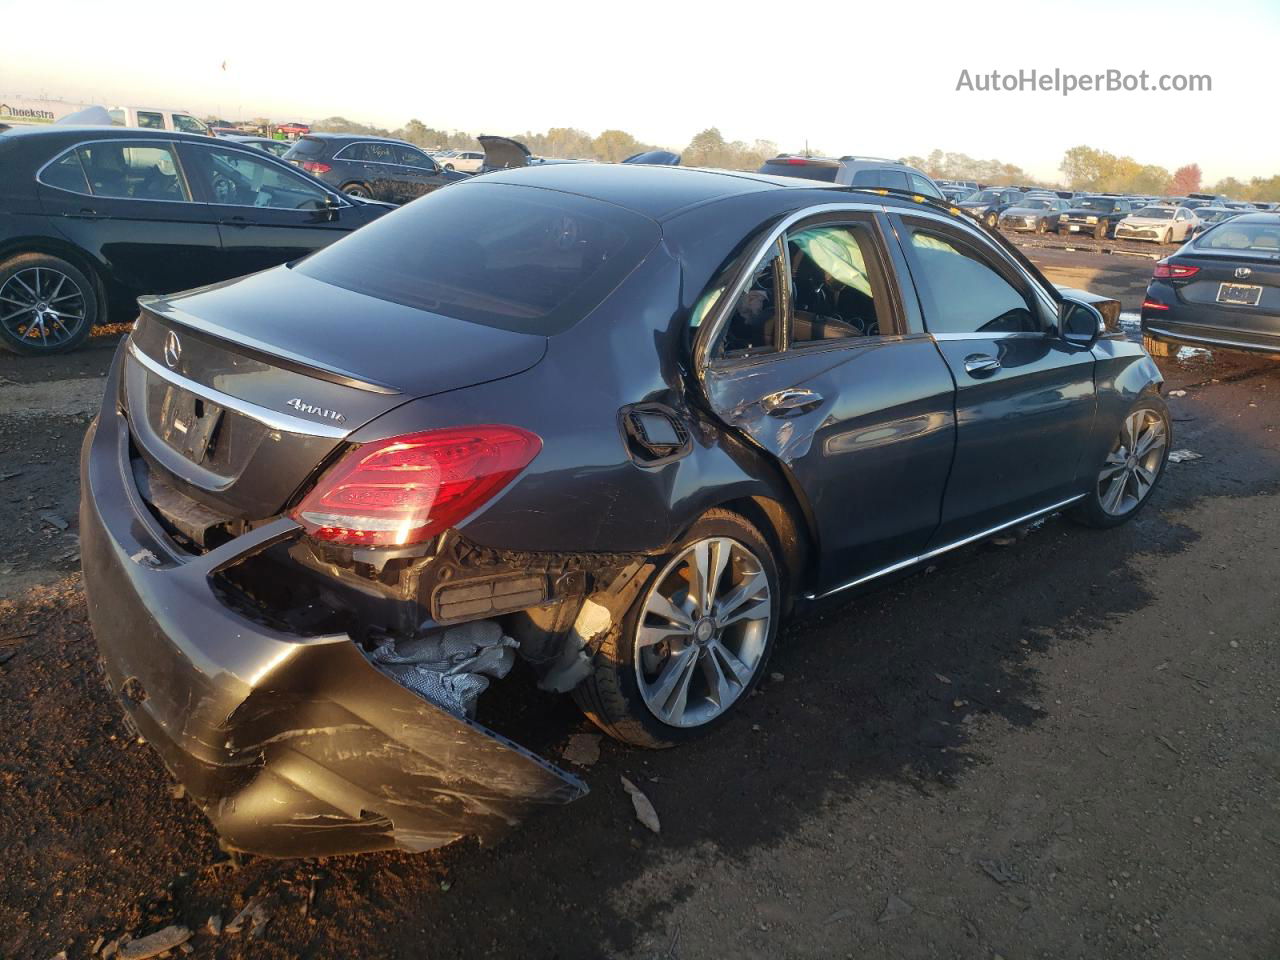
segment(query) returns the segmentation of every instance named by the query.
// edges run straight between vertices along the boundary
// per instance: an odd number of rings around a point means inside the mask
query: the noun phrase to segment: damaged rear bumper
[[[151,516],[131,476],[127,420],[109,402],[86,438],[81,461],[81,528],[84,577],[90,616],[109,682],[137,728],[208,816],[230,848],[276,857],[317,856],[395,848],[423,851],[471,834],[488,841],[517,823],[531,804],[567,803],[586,793],[585,784],[481,725],[448,712],[413,694],[374,667],[347,633],[305,637],[278,631],[224,605],[210,579],[217,571],[299,533],[292,520],[276,520],[198,557],[180,550]]]

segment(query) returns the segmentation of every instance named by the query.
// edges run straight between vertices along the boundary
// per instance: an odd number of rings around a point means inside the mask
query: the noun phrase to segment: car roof
[[[413,146],[407,141],[394,138],[374,135],[366,135],[347,133],[312,132],[303,135],[302,139],[307,139],[338,142],[342,140],[364,142],[382,142]]]
[[[533,166],[492,172],[473,179],[471,183],[498,182],[559,191],[612,203],[660,222],[670,219],[695,207],[737,197],[770,192],[806,190],[819,194],[836,194],[831,200],[857,201],[916,209],[920,206],[906,197],[871,189],[859,189],[803,178],[693,167],[581,163]],[[945,206],[938,204],[934,209],[947,210]]]
[[[141,139],[169,139],[205,143],[226,138],[214,138],[203,134],[185,133],[177,131],[109,125],[50,125],[15,126],[0,131],[0,136],[13,139],[34,140],[42,138],[74,141],[107,135],[114,139],[136,138]]]

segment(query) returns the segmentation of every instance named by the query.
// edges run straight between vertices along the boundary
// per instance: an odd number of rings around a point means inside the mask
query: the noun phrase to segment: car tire
[[[76,349],[89,337],[101,311],[98,286],[81,268],[62,258],[42,253],[24,253],[9,257],[0,263],[0,338],[0,347],[25,356],[51,355]],[[33,309],[24,312],[21,305],[29,302]],[[34,329],[43,335],[37,338],[31,335]],[[50,310],[49,314],[39,310],[41,306]],[[73,318],[71,325],[63,322]]]
[[[443,170],[451,172],[455,171],[454,165],[450,163],[443,164]]]
[[[997,227],[997,216],[993,213],[988,213],[984,219],[985,225],[989,228],[993,230]]]
[[[372,199],[372,193],[368,187],[362,183],[350,183],[342,186],[342,192],[348,195],[364,199]]]
[[[717,508],[704,514],[657,564],[622,620],[611,629],[594,658],[592,671],[573,691],[574,699],[589,719],[610,736],[636,746],[661,749],[698,739],[720,725],[747,697],[762,676],[772,650],[781,608],[781,582],[773,552],[761,532],[736,513]],[[729,551],[713,598],[717,601],[731,600],[754,584],[764,584],[743,596],[734,608],[741,618],[721,629],[714,621],[719,603],[711,603],[712,616],[697,617],[700,606],[688,596],[698,555],[715,561],[712,544]],[[696,624],[690,632],[676,627],[658,643],[647,642],[664,630],[661,622],[654,628],[652,618],[675,625],[676,618],[653,612],[668,603],[689,623]],[[717,696],[712,696],[710,676],[725,677]],[[678,677],[665,701],[662,679]],[[674,698],[677,703],[662,720],[658,712]],[[696,704],[688,704],[689,692],[703,695]],[[673,588],[677,598],[684,589],[684,600],[668,599]],[[735,673],[725,669],[728,662],[736,663]],[[688,668],[680,669],[682,652]],[[725,659],[725,650],[733,655],[732,662]],[[702,630],[714,630],[711,639]],[[741,617],[747,611],[760,615]]]
[[[1099,223],[1094,230],[1094,238],[1097,240],[1105,240],[1107,236],[1107,226],[1103,223]]]
[[[1037,221],[1035,230],[1036,234],[1041,235],[1045,234],[1047,231],[1047,222],[1041,219]]]
[[[1157,339],[1149,334],[1144,333],[1142,339],[1142,344],[1145,351],[1152,357],[1167,357],[1172,355],[1172,345],[1165,341]]]
[[[1110,528],[1128,522],[1148,503],[1164,475],[1172,440],[1171,419],[1165,402],[1156,394],[1142,398],[1130,409],[1086,496],[1068,511],[1068,516],[1077,522],[1095,528]],[[1147,438],[1158,434],[1159,439],[1136,458],[1136,467],[1129,459],[1130,453],[1141,449]]]
[[[1165,231],[1160,241],[1161,245],[1169,245],[1172,241],[1172,230],[1170,229]]]

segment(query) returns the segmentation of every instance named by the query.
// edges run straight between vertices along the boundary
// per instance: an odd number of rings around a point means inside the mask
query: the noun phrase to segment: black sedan
[[[568,164],[495,172],[432,194],[300,262],[190,293],[150,299],[111,368],[106,401],[83,446],[81,528],[88,607],[109,681],[139,729],[233,847],[281,856],[437,846],[465,834],[498,835],[530,804],[568,802],[586,787],[509,739],[532,734],[533,713],[509,707],[520,684],[570,694],[601,729],[630,744],[659,748],[687,742],[728,720],[761,678],[785,615],[1059,509],[1097,528],[1122,524],[1143,508],[1162,473],[1171,436],[1157,368],[1139,346],[1109,333],[1086,294],[1065,299],[1011,246],[928,200],[790,179],[643,165]],[[508,706],[496,709],[485,689],[502,677]]]
[[[384,205],[351,200],[258,149],[207,137],[137,128],[17,127],[0,132],[0,308],[0,347],[28,355],[70,350],[88,338],[93,323],[135,316],[138,295],[172,292],[235,277],[301,257],[370,222],[391,209]]]
[[[342,134],[312,133],[301,137],[283,158],[349,196],[398,204],[406,203],[441,187],[468,178],[466,174],[443,168],[420,148],[406,142],[393,139]]]
[[[1118,223],[1133,212],[1133,208],[1128,200],[1100,195],[1091,195],[1076,199],[1060,215],[1057,231],[1060,235],[1080,233],[1090,235],[1100,240],[1112,235]]]
[[[1268,213],[1243,214],[1222,221],[1156,265],[1140,312],[1144,344],[1151,354],[1164,357],[1179,343],[1225,347],[1234,349],[1280,353],[1280,215]]]

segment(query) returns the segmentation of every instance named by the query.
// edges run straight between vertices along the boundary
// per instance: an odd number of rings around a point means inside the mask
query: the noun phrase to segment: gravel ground
[[[195,957],[654,957],[1273,958],[1280,956],[1280,674],[1277,664],[1280,548],[1280,363],[1232,354],[1164,363],[1179,446],[1203,456],[1172,466],[1150,509],[1126,527],[1100,534],[1054,518],[1008,543],[975,546],[901,581],[831,604],[784,628],[771,669],[775,675],[712,740],[656,755],[601,742],[600,759],[580,770],[594,791],[578,804],[541,813],[492,850],[466,842],[427,855],[385,854],[314,861],[231,860],[147,746],[131,738],[98,678],[77,570],[75,454],[85,425],[82,382],[102,376],[112,337],[101,337],[86,351],[36,365],[0,357],[0,775],[5,809],[0,821],[0,958],[88,957],[95,941],[188,925]],[[1110,293],[1135,308],[1150,262],[1036,251],[1053,279]],[[538,697],[529,709],[553,753],[590,728],[564,700]],[[267,922],[257,934],[204,931],[210,915],[226,922],[255,897]],[[621,775],[645,791],[662,822],[657,836],[637,823]]]

